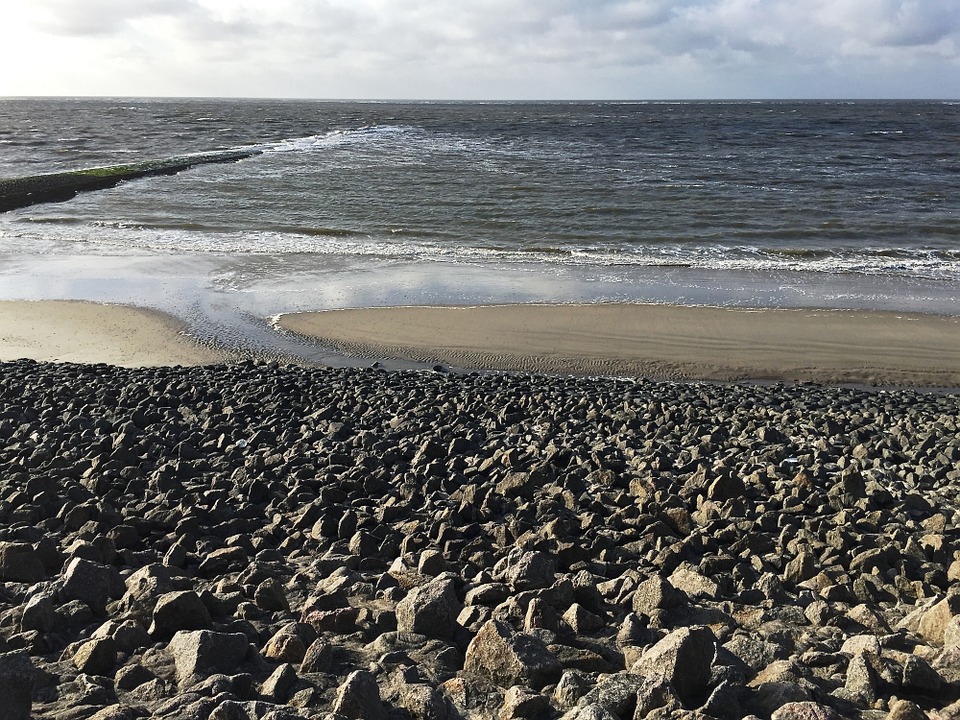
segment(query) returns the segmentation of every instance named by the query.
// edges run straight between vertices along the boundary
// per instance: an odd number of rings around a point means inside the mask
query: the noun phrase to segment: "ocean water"
[[[0,297],[72,297],[151,304],[213,327],[231,312],[251,318],[285,310],[418,303],[622,301],[789,307],[846,307],[960,314],[960,104],[951,102],[394,103],[251,100],[0,99],[0,179],[224,149],[254,147],[263,153],[237,163],[199,166],[172,176],[136,180],[60,203],[33,206],[0,215]]]

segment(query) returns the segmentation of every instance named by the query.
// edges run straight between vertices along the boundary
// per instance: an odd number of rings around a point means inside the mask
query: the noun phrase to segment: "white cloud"
[[[136,0],[32,0],[0,13],[0,60],[8,64],[26,52],[43,57],[11,77],[0,79],[0,93],[287,95],[323,97],[567,97],[745,96],[843,94],[909,95],[917,92],[960,96],[960,6],[953,0],[734,0],[471,0]]]

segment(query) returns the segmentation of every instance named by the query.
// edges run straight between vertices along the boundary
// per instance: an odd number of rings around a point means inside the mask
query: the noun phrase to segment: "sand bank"
[[[45,361],[100,363],[124,366],[196,365],[222,361],[222,354],[199,346],[183,334],[183,326],[172,318],[161,313],[128,306],[65,301],[46,301],[36,302],[2,301],[0,305],[0,361],[24,358]]]
[[[952,387],[960,386],[960,318],[904,313],[816,310],[757,310],[627,304],[521,305],[470,307],[407,307],[342,310],[282,315],[276,324],[285,330],[312,337],[339,350],[366,358],[391,357],[471,368],[583,374],[640,375],[662,379],[749,380],[777,380]]]

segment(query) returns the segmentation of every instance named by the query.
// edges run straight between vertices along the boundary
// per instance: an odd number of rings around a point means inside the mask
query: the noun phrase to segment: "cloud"
[[[840,82],[847,72],[851,89],[878,82],[877,73],[887,72],[886,83],[907,83],[898,92],[909,92],[908,69],[923,74],[920,85],[941,83],[960,92],[960,81],[944,78],[960,69],[960,7],[955,0],[743,0],[476,0],[244,0],[33,0],[18,22],[36,43],[55,48],[57,38],[69,41],[74,63],[83,67],[90,83],[143,83],[183,88],[182,94],[296,94],[310,96],[501,96],[647,96],[677,88],[673,96],[718,91],[749,96],[783,81],[812,83],[829,76]]]

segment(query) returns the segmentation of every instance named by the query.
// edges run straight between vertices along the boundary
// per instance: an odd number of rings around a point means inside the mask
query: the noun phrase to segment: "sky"
[[[951,0],[4,0],[0,5],[0,96],[40,95],[266,97],[350,99],[448,99],[452,100],[589,99],[960,98],[960,1]]]

